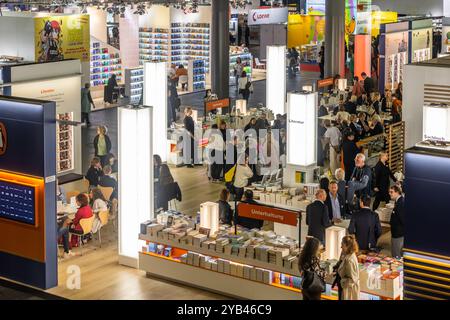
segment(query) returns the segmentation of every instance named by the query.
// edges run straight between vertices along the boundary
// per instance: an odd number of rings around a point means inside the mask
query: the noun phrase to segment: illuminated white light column
[[[244,99],[240,99],[236,100],[236,114],[238,114],[238,110],[239,110],[239,114],[247,114],[247,101]]]
[[[308,166],[316,163],[316,147],[317,125],[317,110],[316,106],[317,102],[317,93],[288,93],[287,115],[288,119],[287,130],[287,164],[301,166]]]
[[[450,106],[446,105],[436,105],[430,104],[424,106],[423,111],[423,140],[446,141],[450,141]]]
[[[138,254],[140,247],[140,242],[138,238],[141,223],[148,220],[154,216],[153,195],[153,164],[152,141],[152,107],[131,108],[123,107],[118,109],[118,148],[119,166],[118,177],[119,197],[118,201],[119,207],[119,218],[118,222],[119,228],[119,263],[125,265],[137,268]]]
[[[339,260],[341,253],[341,245],[342,239],[346,234],[346,229],[341,227],[333,226],[326,229],[326,233],[325,240],[326,240],[325,247],[325,259],[332,259]]]
[[[341,91],[345,91],[345,90],[347,87],[347,79],[338,79],[338,90]]]
[[[286,97],[286,46],[267,46],[266,88],[266,106],[275,114],[286,114],[285,105]]]
[[[161,158],[163,162],[167,162],[167,102],[168,98],[167,85],[167,67],[166,62],[145,62],[144,65],[144,100],[143,98],[144,105],[153,107],[153,122],[152,126],[153,138],[153,154],[158,154]]]
[[[207,203],[202,203],[200,206],[200,227],[210,229],[210,234],[212,235],[218,232],[219,228],[219,204],[214,202],[205,202]]]

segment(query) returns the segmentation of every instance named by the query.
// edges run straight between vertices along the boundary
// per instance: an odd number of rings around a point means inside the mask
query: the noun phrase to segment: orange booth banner
[[[328,78],[327,78],[320,80],[317,81],[317,87],[318,89],[323,88],[329,87],[334,85],[334,78],[332,77]]]
[[[222,108],[226,108],[229,107],[230,103],[230,99],[228,98],[224,99],[211,101],[209,101],[205,103],[205,108],[206,112]]]
[[[355,51],[354,60],[354,76],[361,78],[361,75],[364,71],[367,75],[371,74],[371,35],[355,35],[355,48],[354,53]]]
[[[295,211],[287,210],[278,208],[259,205],[258,204],[238,203],[238,216],[268,221],[294,226],[298,226],[298,213]]]

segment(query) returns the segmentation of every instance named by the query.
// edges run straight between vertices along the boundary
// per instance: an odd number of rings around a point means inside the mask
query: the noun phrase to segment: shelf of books
[[[73,149],[74,141],[73,126],[66,124],[61,124],[57,121],[57,173],[61,173],[69,171],[74,169],[74,153]],[[73,112],[61,114],[57,114],[57,119],[60,120],[73,121]]]
[[[144,75],[144,71],[142,67],[136,68],[125,68],[125,95],[129,97],[130,100],[130,104],[139,104],[139,102],[143,93]]]
[[[112,74],[116,74],[116,78],[117,82],[121,82],[122,78],[122,71],[121,60],[119,52],[115,52],[110,48],[99,41],[92,41],[91,44],[90,81],[92,87],[106,85],[108,80]]]
[[[171,23],[171,62],[178,65],[182,64],[187,67],[189,59],[198,60],[205,60],[205,65],[206,73],[209,73],[210,49],[210,23]]]
[[[142,65],[144,61],[152,61],[165,62],[169,61],[169,29],[157,28],[139,28],[139,57],[140,65]]]
[[[145,226],[146,230],[142,230],[139,239],[145,241],[139,254],[139,268],[148,274],[188,284],[235,297],[250,299],[301,299],[301,277],[298,268],[298,249],[293,241],[276,235],[270,231],[244,231],[239,235],[233,235],[226,227],[222,227],[219,235],[211,237],[196,229],[186,233],[178,222],[171,227],[156,222]],[[358,258],[360,265],[361,290],[360,299],[366,300],[397,299],[402,298],[402,264],[395,259],[371,255],[359,254]],[[338,300],[337,288],[331,286],[333,281],[332,267],[337,261],[323,261],[324,267],[328,275],[326,289],[322,296],[323,300]],[[278,247],[272,244],[277,243]]]
[[[189,60],[188,67],[188,76],[189,80],[188,84],[188,88],[190,92],[205,90],[206,86],[206,74],[205,61],[203,60]]]

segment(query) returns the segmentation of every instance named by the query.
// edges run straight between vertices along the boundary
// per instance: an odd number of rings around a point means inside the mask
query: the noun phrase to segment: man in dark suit
[[[389,191],[390,183],[390,179],[397,183],[397,180],[390,169],[387,164],[388,158],[388,154],[384,152],[380,154],[379,160],[374,169],[375,181],[374,190],[376,194],[372,209],[377,210],[379,206],[382,201],[386,203],[390,201]]]
[[[392,213],[390,222],[391,228],[391,232],[392,236],[391,245],[392,257],[398,258],[402,258],[402,254],[404,239],[404,223],[405,219],[404,204],[404,197],[402,196],[402,192],[399,186],[396,185],[391,187],[389,192],[391,199],[395,201],[395,205]]]
[[[367,95],[371,95],[369,94],[375,91],[375,84],[373,79],[367,76],[367,75],[364,71],[361,75],[361,76],[364,81],[364,89]]]
[[[325,229],[331,226],[331,222],[330,220],[327,206],[325,205],[325,201],[327,196],[325,190],[320,189],[315,193],[316,200],[311,204],[307,206],[306,211],[306,223],[308,226],[308,235],[316,238],[320,240],[322,244],[325,244]]]
[[[189,135],[189,140],[183,145],[185,145],[185,149],[184,160],[187,167],[192,168],[194,167],[195,159],[194,154],[195,156],[195,123],[192,117],[192,108],[188,106],[185,110],[184,127],[187,132],[188,137]],[[187,142],[190,141],[190,145],[188,150],[187,146]]]
[[[329,219],[334,223],[338,222],[346,216],[345,207],[345,199],[342,195],[338,193],[338,183],[335,181],[331,181],[329,185],[329,192],[326,199],[325,203],[327,207],[329,215]]]
[[[114,188],[109,200],[111,201],[114,199],[118,199],[118,184],[116,179],[110,176],[112,172],[111,166],[107,165],[103,168],[103,174],[100,178],[99,183],[100,186],[105,187],[109,187]]]
[[[355,234],[358,245],[361,250],[368,250],[372,248],[375,248],[379,237],[381,236],[382,231],[380,221],[378,215],[370,209],[371,198],[367,196],[363,196],[360,200],[360,205],[361,209],[353,214],[350,223],[348,230],[349,234]]]

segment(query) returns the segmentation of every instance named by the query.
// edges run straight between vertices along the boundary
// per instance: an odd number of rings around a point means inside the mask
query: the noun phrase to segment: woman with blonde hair
[[[101,162],[102,167],[106,165],[106,159],[112,148],[111,141],[107,134],[107,128],[104,126],[99,126],[97,129],[97,134],[94,139],[93,143],[95,150],[95,157],[99,158]]]
[[[342,254],[339,262],[339,266],[337,270],[338,275],[340,279],[338,286],[342,289],[340,297],[341,300],[358,300],[360,291],[359,274],[359,267],[358,260],[356,254],[359,249],[354,235],[348,235],[343,238],[341,244]]]

